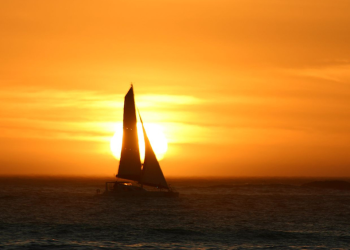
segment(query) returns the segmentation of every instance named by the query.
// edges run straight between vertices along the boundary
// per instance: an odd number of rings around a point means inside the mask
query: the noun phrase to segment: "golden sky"
[[[110,153],[109,142],[122,118],[123,98],[133,81],[136,101],[144,121],[161,125],[168,140],[168,151],[161,164],[165,176],[350,176],[350,0],[292,1],[262,0],[210,0],[91,1],[3,0],[0,9],[0,96],[2,103],[0,110],[0,174],[71,175],[112,175],[117,172],[118,162]]]

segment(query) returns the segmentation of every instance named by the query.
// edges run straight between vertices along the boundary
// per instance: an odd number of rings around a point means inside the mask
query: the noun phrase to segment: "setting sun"
[[[156,155],[158,160],[163,159],[166,153],[168,147],[167,143],[167,139],[162,131],[163,131],[162,127],[156,124],[144,123],[145,128],[153,149]],[[121,151],[123,132],[123,127],[122,123],[118,123],[116,127],[116,131],[110,141],[110,148],[112,153],[115,158],[119,160]],[[137,126],[139,142],[140,155],[141,161],[143,161],[145,152],[145,146],[141,123],[137,122]]]

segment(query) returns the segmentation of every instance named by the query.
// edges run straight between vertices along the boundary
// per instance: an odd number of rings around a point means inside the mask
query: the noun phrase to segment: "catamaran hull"
[[[168,197],[170,198],[175,197],[179,197],[179,193],[177,192],[171,192],[165,191],[167,192],[159,191],[149,191],[131,192],[119,192],[107,191],[102,194],[103,196],[122,197]]]
[[[122,182],[119,181],[115,182],[106,182],[105,188],[105,192],[101,195],[104,196],[125,197],[178,197],[180,193],[173,191],[175,190],[166,190],[162,189],[156,190],[148,190],[144,188],[141,186],[136,185],[132,185],[132,183],[126,182]]]

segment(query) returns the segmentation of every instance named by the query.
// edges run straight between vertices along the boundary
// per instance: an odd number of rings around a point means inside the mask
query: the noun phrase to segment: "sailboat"
[[[145,145],[145,153],[144,162],[141,163],[137,129],[137,120],[133,86],[133,84],[125,96],[124,103],[123,126],[123,136],[121,153],[117,177],[119,181],[111,182],[106,182],[106,188],[104,194],[109,195],[127,197],[149,197],[178,197],[179,193],[170,188],[164,176],[145,129],[140,112],[138,112],[142,127]]]

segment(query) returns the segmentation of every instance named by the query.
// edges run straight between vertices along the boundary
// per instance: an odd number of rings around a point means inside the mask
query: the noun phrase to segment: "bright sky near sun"
[[[0,174],[23,175],[116,175],[118,162],[110,150],[110,141],[122,122],[124,97],[132,81],[135,91],[135,100],[145,123],[157,125],[167,138],[167,151],[160,163],[165,176],[350,176],[350,0],[277,1],[273,0],[210,0],[91,1],[3,0],[0,9],[0,96],[2,104],[0,110]]]

